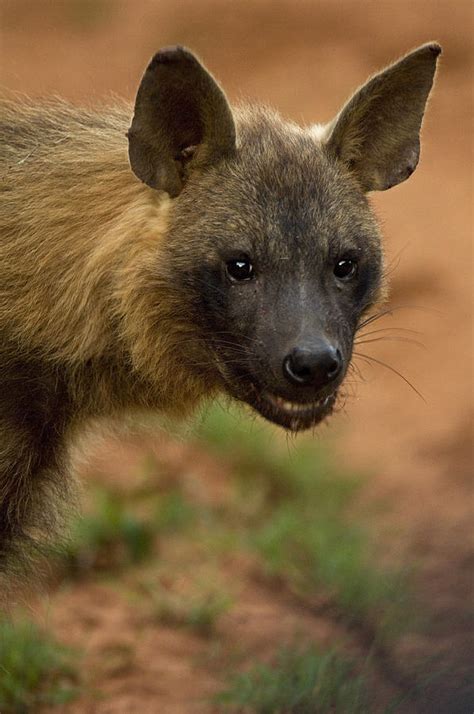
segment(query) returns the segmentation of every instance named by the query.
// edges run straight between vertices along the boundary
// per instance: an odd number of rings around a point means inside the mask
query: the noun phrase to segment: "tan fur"
[[[190,326],[182,303],[156,272],[161,247],[166,236],[170,199],[138,182],[129,169],[125,134],[132,110],[125,105],[109,109],[102,116],[61,103],[38,105],[2,100],[0,106],[0,267],[0,363],[3,381],[0,387],[0,511],[0,561],[10,569],[29,562],[24,556],[55,539],[61,523],[60,503],[68,509],[73,497],[63,473],[68,470],[66,447],[79,426],[90,419],[157,407],[168,415],[184,415],[194,408],[202,397],[211,395],[215,384],[192,369],[193,361],[206,362],[201,343],[190,345]],[[35,424],[32,429],[22,425],[24,407],[20,400],[28,400],[28,391],[40,391],[38,420],[52,424],[53,436]],[[30,362],[45,364],[48,378],[29,373]],[[17,128],[13,142],[4,126]],[[56,391],[54,381],[68,385]],[[16,384],[23,392],[15,400]],[[51,443],[51,453],[41,459]],[[64,413],[61,398],[66,391]]]
[[[86,113],[64,103],[39,106],[3,101],[0,108],[1,118],[33,127],[38,120],[35,136],[25,137],[24,146],[15,147],[2,157],[1,188],[4,193],[0,215],[2,282],[0,289],[0,331],[7,328],[20,348],[27,352],[34,350],[49,360],[67,362],[72,374],[87,360],[120,360],[128,353],[141,375],[152,378],[145,393],[131,385],[128,396],[121,394],[119,408],[161,404],[167,409],[182,411],[185,406],[193,406],[208,385],[199,384],[182,370],[182,351],[178,363],[172,354],[185,347],[186,336],[183,324],[179,324],[179,305],[174,302],[165,285],[161,296],[159,276],[153,274],[161,244],[165,238],[170,201],[166,194],[153,191],[138,182],[130,171],[124,138],[131,113],[129,106],[113,108],[102,116]],[[96,412],[111,411],[116,400],[105,373],[99,392],[93,395]],[[53,143],[40,144],[42,125]],[[157,332],[156,324],[166,325],[166,329]],[[34,260],[25,261],[25,255],[34,256]]]

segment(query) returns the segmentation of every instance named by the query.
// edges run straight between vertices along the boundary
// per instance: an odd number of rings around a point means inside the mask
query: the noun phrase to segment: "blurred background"
[[[313,437],[291,438],[237,411],[213,405],[186,427],[165,428],[155,420],[87,441],[79,475],[84,484],[84,515],[76,519],[68,549],[54,558],[48,590],[16,617],[0,623],[0,711],[197,714],[226,711],[258,713],[472,712],[474,701],[468,682],[472,661],[472,410],[472,60],[473,2],[461,0],[0,0],[0,87],[39,97],[54,95],[90,105],[119,96],[132,100],[148,59],[160,46],[181,43],[196,51],[222,84],[231,99],[271,104],[285,116],[302,123],[330,121],[350,93],[371,74],[417,45],[435,39],[444,46],[436,84],[423,127],[421,163],[409,181],[371,199],[383,227],[391,275],[390,314],[379,320],[367,353],[389,366],[358,364],[363,375],[342,410]],[[411,382],[422,398],[390,366]]]

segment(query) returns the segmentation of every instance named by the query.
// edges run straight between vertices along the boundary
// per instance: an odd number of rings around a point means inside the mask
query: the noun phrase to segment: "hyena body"
[[[54,506],[64,494],[67,447],[78,428],[89,419],[151,408],[179,416],[193,409],[201,399],[221,390],[255,408],[266,418],[294,431],[315,425],[331,412],[350,360],[354,335],[362,315],[377,301],[383,289],[383,268],[379,232],[366,198],[367,191],[387,188],[409,177],[418,160],[420,127],[440,48],[434,44],[424,46],[367,82],[328,127],[305,129],[285,121],[271,110],[243,108],[232,111],[216,82],[190,53],[180,48],[162,51],[152,60],[139,88],[127,151],[125,135],[130,122],[130,108],[125,105],[94,113],[59,103],[0,102],[0,562],[14,559],[53,532]]]

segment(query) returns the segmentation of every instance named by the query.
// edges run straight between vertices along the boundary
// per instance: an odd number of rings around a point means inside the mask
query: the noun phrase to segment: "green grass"
[[[217,702],[228,712],[243,712],[254,714],[369,714],[370,710],[366,696],[367,684],[363,676],[355,673],[353,664],[333,651],[322,653],[313,647],[303,649],[286,649],[281,651],[277,657],[274,666],[258,664],[246,673],[233,677],[229,687],[217,696]]]
[[[159,494],[154,508],[153,519],[154,528],[161,533],[174,533],[184,531],[193,526],[196,522],[198,515],[198,508],[188,501],[179,490],[172,490],[168,492]]]
[[[163,624],[189,628],[201,636],[209,637],[215,633],[217,624],[221,616],[229,610],[232,604],[232,600],[228,594],[220,591],[194,592],[192,596],[186,596],[173,593],[154,590],[150,588],[148,593],[152,601],[152,610],[154,619]]]
[[[57,643],[30,621],[23,619],[16,622],[0,620],[0,713],[5,714],[19,714],[34,713],[41,704],[63,704],[71,700],[78,692],[75,680],[72,652]]]
[[[363,530],[355,525],[349,525],[333,515],[319,514],[304,504],[290,503],[286,506],[280,507],[254,535],[254,545],[264,558],[269,572],[287,578],[301,594],[309,595],[323,588],[335,606],[349,623],[368,626],[378,639],[385,639],[401,633],[410,623],[406,608],[409,602],[409,590],[404,573],[396,570],[380,569],[371,564],[372,549]]]
[[[151,519],[136,515],[118,495],[106,490],[96,490],[94,494],[94,511],[77,520],[72,529],[69,541],[63,549],[62,562],[69,574],[77,574],[93,570],[108,570],[115,569],[139,562],[149,556],[152,550],[155,527]]]
[[[247,550],[256,555],[262,572],[280,578],[298,596],[310,604],[323,602],[337,619],[363,629],[367,649],[375,652],[412,623],[409,615],[413,610],[407,581],[402,572],[379,565],[374,535],[357,510],[357,500],[368,478],[336,467],[327,447],[322,442],[308,439],[285,441],[280,432],[260,421],[251,422],[236,411],[212,407],[195,430],[192,438],[200,440],[203,449],[214,452],[223,465],[223,478],[231,478],[230,495],[215,505],[193,504],[173,482],[156,483],[155,477],[126,495],[100,488],[93,493],[92,510],[77,522],[65,558],[70,573],[80,573],[90,570],[119,570],[143,561],[156,551],[157,542],[166,553],[167,545],[178,545],[178,559],[191,548],[193,562],[218,568],[222,556]],[[218,698],[225,711],[253,714],[354,714],[370,712],[365,696],[367,685],[352,663],[334,651],[321,652],[313,647],[297,648],[282,650],[272,666],[257,663],[251,670],[234,678]],[[220,619],[229,609],[233,601],[212,575],[195,581],[202,569],[193,567],[184,579],[175,579],[168,573],[162,582],[140,584],[145,596],[146,618],[152,622],[187,628],[203,637],[215,636]],[[49,675],[39,678],[47,683]]]
[[[319,503],[322,508],[339,511],[351,502],[354,495],[365,481],[361,475],[345,473],[335,467],[326,447],[315,441],[292,440],[287,443],[281,438],[282,433],[261,420],[250,422],[235,408],[225,410],[219,407],[213,407],[207,411],[202,421],[198,424],[195,435],[231,463],[239,478],[238,483],[242,496],[248,499],[249,490],[253,498],[259,493],[258,505],[264,508],[284,502],[291,498],[310,499]]]
[[[310,596],[323,591],[347,621],[367,626],[376,638],[382,639],[394,636],[412,623],[407,615],[410,601],[408,578],[402,570],[377,567],[374,539],[369,530],[354,519],[352,512],[361,489],[368,482],[365,477],[336,468],[326,449],[321,443],[308,440],[288,444],[276,435],[273,429],[261,422],[253,424],[240,418],[236,412],[212,407],[198,428],[197,435],[221,455],[230,460],[236,474],[237,504],[246,527],[247,544],[262,556],[268,573],[282,577],[301,595]]]
[[[58,548],[62,567],[69,576],[83,575],[91,571],[116,571],[144,561],[152,555],[156,538],[163,534],[185,530],[195,522],[197,509],[183,497],[179,490],[171,490],[167,492],[139,490],[126,496],[110,489],[96,487],[92,493],[92,508],[84,515],[78,518],[72,527],[66,544]]]

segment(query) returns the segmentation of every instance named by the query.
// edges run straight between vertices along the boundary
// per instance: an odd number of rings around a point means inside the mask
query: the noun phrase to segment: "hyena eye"
[[[252,263],[248,257],[241,257],[227,261],[226,266],[227,274],[232,281],[245,281],[250,280],[253,276],[253,267]]]
[[[346,281],[354,278],[357,272],[358,264],[356,260],[350,259],[341,259],[337,261],[334,267],[334,274],[339,280]]]

